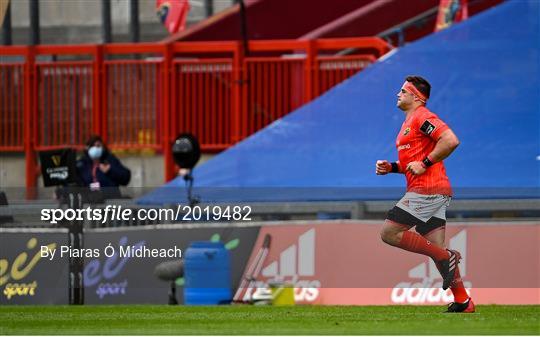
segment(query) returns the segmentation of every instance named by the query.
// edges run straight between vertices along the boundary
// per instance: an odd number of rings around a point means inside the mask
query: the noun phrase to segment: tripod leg
[[[176,286],[175,281],[172,281],[170,287],[171,285],[169,292],[169,297],[168,304],[171,305],[177,305],[178,303],[177,299],[176,298]]]

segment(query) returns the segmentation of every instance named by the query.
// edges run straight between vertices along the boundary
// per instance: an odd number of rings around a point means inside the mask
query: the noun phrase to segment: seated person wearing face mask
[[[91,191],[101,191],[104,198],[121,198],[119,186],[128,184],[131,177],[131,173],[129,169],[122,165],[119,159],[108,150],[100,136],[92,136],[87,142],[83,157],[77,161],[77,169],[79,178],[83,185],[90,188]]]

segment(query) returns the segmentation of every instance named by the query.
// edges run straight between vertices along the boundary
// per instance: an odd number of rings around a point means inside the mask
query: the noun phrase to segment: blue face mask
[[[88,154],[90,158],[94,160],[98,159],[102,156],[103,152],[103,148],[101,147],[93,146],[88,149]]]

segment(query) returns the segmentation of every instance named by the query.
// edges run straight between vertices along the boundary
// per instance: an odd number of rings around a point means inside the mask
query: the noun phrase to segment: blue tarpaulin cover
[[[524,1],[509,1],[477,15],[464,22],[396,50],[383,59],[335,87],[322,96],[281,119],[194,169],[196,192],[204,201],[356,200],[393,199],[404,191],[405,180],[403,175],[376,176],[374,167],[377,159],[397,160],[395,139],[405,116],[396,106],[396,95],[407,75],[421,75],[430,81],[433,89],[427,107],[437,114],[454,130],[461,142],[461,146],[444,162],[457,198],[523,198],[540,196],[540,2],[536,0]],[[139,199],[142,204],[157,204],[185,202],[184,180],[178,178]]]

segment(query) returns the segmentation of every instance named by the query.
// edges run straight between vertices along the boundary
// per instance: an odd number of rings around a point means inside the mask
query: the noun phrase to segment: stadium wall
[[[294,285],[296,302],[300,304],[335,305],[442,304],[452,301],[451,293],[440,289],[441,280],[433,263],[427,257],[402,251],[382,243],[378,236],[382,221],[341,220],[236,224],[224,226],[218,224],[184,225],[162,225],[131,228],[126,227],[86,230],[84,248],[103,250],[110,243],[118,251],[120,246],[144,245],[149,248],[170,248],[175,246],[185,251],[190,242],[202,240],[223,241],[231,252],[233,287],[237,287],[245,270],[252,264],[267,233],[273,237],[270,249],[254,286],[243,293],[243,299],[249,299],[257,287],[266,287],[271,280]],[[508,221],[483,223],[450,223],[447,229],[447,242],[449,247],[460,251],[463,258],[460,264],[461,274],[466,287],[478,304],[539,304],[540,275],[538,249],[540,238],[539,222]],[[0,229],[0,304],[66,304],[68,291],[67,258],[40,258],[40,247],[45,245],[58,247],[67,243],[67,231],[59,229],[47,230]],[[123,259],[103,256],[85,259],[85,304],[167,304],[168,283],[159,280],[152,274],[156,265],[171,258],[140,258]],[[179,287],[177,293],[182,304],[182,291]],[[181,288],[183,280],[177,279],[175,283]]]
[[[158,154],[151,150],[125,150],[123,151],[113,150],[113,153],[119,157],[123,164],[131,170],[131,180],[127,187],[126,195],[133,197],[138,197],[138,188],[152,189],[163,184],[164,179],[163,164],[164,160],[163,155]],[[24,154],[4,152],[0,156],[0,185],[4,191],[8,190],[8,199],[10,203],[19,200],[23,200],[26,198],[25,181],[25,168],[26,162]],[[39,175],[37,183],[37,193],[36,197],[39,199],[51,199],[54,194],[55,187],[43,187],[42,176]],[[197,165],[202,164],[208,160],[215,156],[215,154],[202,154],[201,158]]]
[[[255,248],[260,246],[265,235],[270,234],[272,238],[272,245],[262,271],[258,286],[262,286],[271,281],[278,280],[295,285],[295,298],[297,303],[308,304],[339,305],[442,304],[453,301],[452,293],[441,289],[442,280],[432,260],[425,256],[406,252],[382,243],[379,236],[382,221],[347,221],[286,223],[275,226],[262,226]],[[448,247],[460,251],[462,255],[460,270],[465,286],[478,304],[540,304],[539,292],[540,264],[537,252],[540,241],[540,227],[538,223],[511,221],[483,223],[449,223],[446,234]],[[254,251],[249,263],[254,259]]]
[[[192,241],[223,241],[230,252],[233,287],[238,286],[243,270],[257,237],[259,226],[241,227],[221,227],[189,228],[177,226],[160,225],[131,228],[116,228],[87,230],[84,235],[84,249],[101,252],[99,257],[86,258],[84,264],[85,304],[167,304],[170,283],[158,279],[154,274],[155,267],[162,262],[174,260],[174,258],[152,258],[119,257],[119,247],[133,247],[144,246],[150,249],[168,249],[176,247],[184,251]],[[47,246],[51,249],[57,249],[68,244],[68,231],[61,229],[48,230],[44,229],[0,229],[0,305],[15,304],[68,304],[68,258],[66,253],[62,258],[59,250],[53,259],[41,257],[40,246]],[[176,292],[179,303],[184,303],[182,290],[183,278],[178,278],[175,283],[181,288]],[[104,254],[109,243],[115,250],[115,255],[108,257]]]

